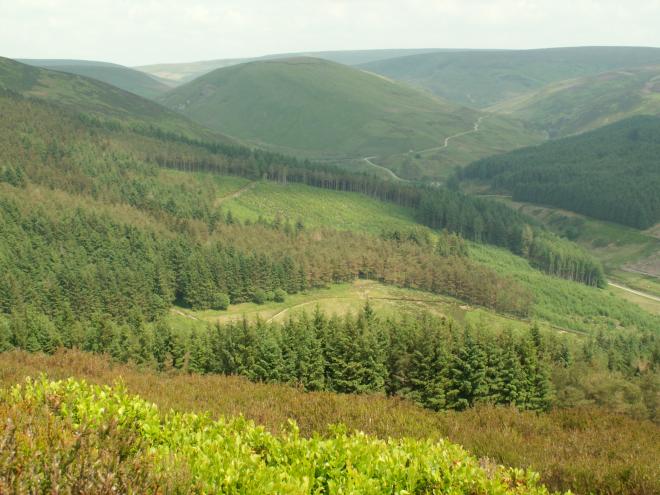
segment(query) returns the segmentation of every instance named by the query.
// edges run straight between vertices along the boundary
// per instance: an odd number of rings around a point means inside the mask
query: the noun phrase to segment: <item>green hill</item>
[[[512,192],[513,199],[557,206],[603,220],[607,220],[643,229],[653,226],[660,218],[660,118],[639,115],[584,134],[549,142],[539,146],[521,149],[505,154],[480,160],[467,167],[460,174],[462,178],[484,180],[489,182],[494,190]]]
[[[656,65],[606,72],[593,76],[562,81],[548,85],[536,92],[499,103],[489,109],[493,111],[509,114],[532,123],[547,132],[550,137],[560,137],[593,129],[630,116],[643,114],[660,115],[660,65]]]
[[[250,142],[276,150],[305,156],[329,158],[357,158],[374,155],[383,156],[395,155],[396,162],[403,162],[411,149],[426,154],[430,151],[443,151],[446,137],[474,133],[475,124],[484,114],[452,104],[384,78],[342,65],[318,59],[299,58],[273,61],[254,62],[217,70],[163,95],[159,101],[206,126]],[[510,150],[512,141],[528,144],[538,141],[538,136],[516,123],[509,125],[509,132],[503,140],[496,139],[471,159],[484,156],[505,142]],[[422,166],[421,174],[437,175],[441,162],[431,162]],[[502,117],[488,116],[490,127],[500,130]],[[447,151],[454,152],[456,139]]]
[[[660,63],[660,48],[630,47],[580,47],[532,50],[483,50],[422,54],[383,60],[361,65],[363,69],[414,85],[453,102],[478,108],[485,108],[508,99],[537,90],[550,83],[618,69]]]
[[[169,90],[170,86],[163,81],[143,72],[116,64],[93,61],[46,59],[22,59],[18,62],[51,70],[80,75],[101,81],[146,98],[152,99]]]
[[[10,59],[0,57],[0,88],[28,97],[33,97],[52,102],[81,114],[90,115],[103,120],[121,122],[125,124],[157,127],[164,131],[173,132],[195,138],[213,140],[232,141],[218,133],[210,131],[180,115],[156,103],[111,85],[79,75],[45,69],[20,63]]]
[[[160,98],[164,104],[211,128],[257,143],[284,149],[301,150],[309,154],[325,156],[364,156],[382,153],[393,153],[434,146],[445,136],[469,129],[478,117],[478,113],[421,94],[400,84],[338,64],[317,59],[301,58],[274,61],[254,62],[217,70],[176,89]]]

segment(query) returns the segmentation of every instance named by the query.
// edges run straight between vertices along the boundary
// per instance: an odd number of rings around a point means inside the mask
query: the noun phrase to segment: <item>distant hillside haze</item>
[[[181,115],[147,99],[109,84],[86,76],[64,72],[59,69],[66,64],[56,64],[57,70],[49,70],[0,57],[0,87],[24,96],[37,97],[71,109],[77,112],[106,120],[120,120],[136,125],[154,126],[164,131],[172,132],[200,139],[221,140],[227,142],[232,140],[208,130]],[[114,70],[110,64],[93,65],[81,64],[78,68],[89,67],[94,71],[107,68]]]
[[[104,82],[146,98],[152,99],[168,90],[170,86],[161,79],[143,72],[116,64],[95,61],[73,60],[43,59],[21,59],[20,62],[42,68],[80,75]]]
[[[531,123],[546,132],[550,138],[561,137],[582,132],[600,127],[634,115],[660,115],[660,65],[651,65],[605,72],[595,75],[565,80],[550,84],[533,93],[509,100],[490,108],[492,111],[513,116]]]
[[[660,63],[660,49],[641,47],[577,47],[530,50],[480,50],[418,54],[365,63],[360,68],[408,83],[451,101],[477,108],[484,108],[538,89],[548,84],[562,80],[592,75],[617,69]]]

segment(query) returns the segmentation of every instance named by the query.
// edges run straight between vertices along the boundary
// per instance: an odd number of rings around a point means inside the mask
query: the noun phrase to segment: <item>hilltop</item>
[[[660,49],[640,47],[577,47],[529,50],[479,50],[455,52],[443,52],[413,55],[368,63],[360,66],[363,69],[405,82],[456,103],[483,109],[505,100],[537,90],[548,84],[563,80],[592,75],[617,69],[660,63]]]
[[[472,137],[480,144],[464,163],[487,154],[500,147],[511,149],[517,145],[538,142],[538,135],[513,121],[461,107],[387,79],[363,71],[320,59],[297,58],[281,60],[254,62],[217,70],[175,89],[158,99],[167,106],[206,126],[260,146],[309,157],[332,159],[392,156],[393,164],[387,163],[390,168],[405,162],[411,153],[442,152],[440,160],[422,163],[420,171],[404,170],[404,176],[437,175],[443,164],[455,152],[466,153],[455,144],[474,131],[478,123],[487,116],[488,127],[497,130],[482,140]],[[450,135],[458,138],[448,146],[446,140]],[[501,127],[507,127],[508,134],[504,138]]]
[[[424,95],[395,82],[335,63],[313,58],[296,58],[282,60],[254,62],[216,70],[172,91],[159,99],[162,103],[213,129],[253,142],[317,155],[364,156],[381,153],[394,153],[432,146],[439,142],[441,136],[452,134],[471,128],[479,113]]]
[[[151,99],[168,91],[169,87],[163,80],[140,71],[116,64],[95,61],[48,59],[20,59],[19,62],[46,69],[79,75],[98,80],[143,97]]]
[[[408,55],[446,50],[430,48],[426,49],[390,49],[356,50],[313,52],[287,53],[267,55],[258,57],[221,59],[189,62],[153,64],[135,67],[135,69],[165,80],[170,84],[175,85],[183,84],[214,70],[220,68],[256,61],[261,61],[273,59],[286,59],[300,57],[307,57],[318,58],[346,65],[356,65],[389,58]]]

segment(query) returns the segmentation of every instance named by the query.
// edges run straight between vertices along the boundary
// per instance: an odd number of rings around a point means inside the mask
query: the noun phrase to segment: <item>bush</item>
[[[212,306],[211,305],[211,309],[218,310],[226,310],[230,303],[230,299],[228,295],[221,292],[219,292],[214,295]]]
[[[339,493],[382,494],[388,493],[517,494],[548,494],[547,490],[539,483],[537,474],[519,469],[490,466],[487,470],[461,447],[444,440],[381,440],[363,433],[347,433],[346,427],[333,427],[330,438],[302,438],[294,422],[283,436],[276,436],[242,417],[213,421],[206,415],[172,412],[162,416],[155,406],[127,393],[122,387],[100,387],[73,380],[50,382],[42,380],[28,381],[1,396],[0,407],[0,439],[18,439],[21,444],[3,441],[0,456],[0,491],[12,491],[18,486],[30,493],[48,491],[44,487],[56,488],[58,493],[234,493],[246,494],[279,493],[284,494]],[[31,419],[36,411],[41,414],[31,421],[38,423],[30,430],[40,432],[39,443],[31,442],[32,435],[15,435],[9,430],[15,422]],[[54,477],[50,461],[61,470],[68,465],[68,459],[73,459],[72,477]],[[84,431],[83,442],[93,442],[78,452],[75,437],[81,424]],[[47,442],[54,435],[68,436],[63,442]],[[83,465],[82,478],[76,477],[78,464]],[[97,456],[87,460],[87,453]]]
[[[285,301],[287,293],[282,289],[277,288],[274,292],[274,296],[273,300],[280,303]]]
[[[266,292],[262,289],[256,289],[252,294],[252,298],[253,302],[260,305],[265,303],[267,300],[267,296]]]

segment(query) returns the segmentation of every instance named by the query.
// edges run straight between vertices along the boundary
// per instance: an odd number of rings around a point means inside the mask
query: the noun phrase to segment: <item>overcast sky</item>
[[[528,48],[587,45],[615,45],[660,46],[660,0],[214,0],[0,0],[0,55],[15,58],[62,58],[104,60],[129,65],[190,61],[253,56],[285,52],[386,48]]]

